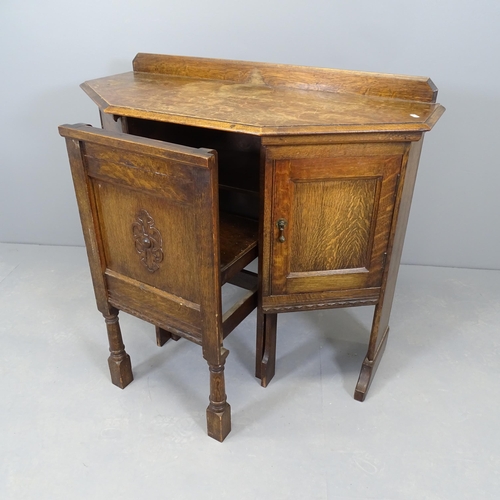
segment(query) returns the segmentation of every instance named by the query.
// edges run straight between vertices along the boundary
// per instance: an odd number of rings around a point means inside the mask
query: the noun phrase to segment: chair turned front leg
[[[126,353],[122,338],[118,316],[118,310],[113,309],[109,315],[104,315],[107,328],[110,354],[108,361],[112,383],[117,386],[123,389],[133,380],[133,376],[131,366],[130,356]]]
[[[209,365],[210,375],[210,402],[206,411],[207,417],[207,429],[208,435],[218,441],[222,442],[231,430],[231,413],[230,406],[226,400],[224,369],[224,364],[219,365]]]

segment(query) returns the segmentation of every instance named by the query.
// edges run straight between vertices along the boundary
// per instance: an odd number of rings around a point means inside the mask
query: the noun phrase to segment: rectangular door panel
[[[369,242],[373,240],[374,219],[376,195],[380,183],[378,178],[361,178],[359,179],[342,179],[327,181],[320,180],[309,182],[296,181],[292,187],[293,193],[292,219],[294,223],[290,240],[290,270],[291,274],[307,272],[365,268],[369,265],[370,251]],[[303,209],[312,200],[316,200],[311,210]]]

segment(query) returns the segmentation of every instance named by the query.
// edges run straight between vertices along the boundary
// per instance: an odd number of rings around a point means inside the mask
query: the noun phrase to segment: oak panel
[[[162,290],[169,290],[170,292],[193,302],[200,302],[198,277],[191,270],[197,268],[199,251],[197,235],[197,223],[191,210],[184,204],[173,203],[164,198],[136,191],[122,186],[95,180],[95,190],[106,258],[108,268],[122,275],[126,275]],[[138,224],[138,218],[145,209],[154,222],[153,226],[161,236],[161,250],[163,254],[160,262],[156,263],[157,269],[152,272],[146,267],[138,251],[134,231],[134,224]],[[177,235],[182,227],[182,239]]]
[[[193,187],[193,180],[190,169],[186,169],[183,163],[172,161],[167,164],[164,159],[150,156],[145,159],[143,155],[129,151],[125,154],[117,149],[113,150],[96,144],[88,143],[85,150],[85,156],[89,171],[89,175],[110,182],[143,191],[147,191],[173,201],[187,203],[194,194]]]
[[[375,73],[303,66],[216,59],[155,54],[138,53],[133,62],[134,71],[189,77],[199,79],[208,79],[246,83],[262,84],[276,87],[283,86],[292,88],[336,92],[354,93],[366,95],[389,97],[395,99],[406,99],[430,102],[435,102],[437,90],[430,78],[424,77]]]
[[[373,217],[375,210],[376,195],[379,179],[343,179],[327,181],[305,182],[296,182],[294,186],[294,204],[291,211],[297,215],[294,219],[293,236],[290,243],[290,273],[299,273],[340,269],[367,268],[369,264],[370,252],[370,243],[373,239]],[[315,211],[308,211],[301,209],[304,205],[314,200]]]
[[[146,319],[153,324],[168,324],[182,331],[188,332],[196,337],[201,337],[200,323],[201,319],[199,306],[181,298],[153,287],[147,286],[140,282],[107,269],[106,276],[108,286],[109,300],[114,306]]]

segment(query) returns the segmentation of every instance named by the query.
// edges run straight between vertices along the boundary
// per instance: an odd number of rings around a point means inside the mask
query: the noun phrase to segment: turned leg
[[[156,326],[156,338],[157,346],[161,347],[162,346],[169,340],[171,339],[175,341],[178,341],[181,337],[160,327]]]
[[[113,308],[108,315],[104,315],[107,329],[110,353],[108,360],[112,383],[117,386],[123,389],[133,380],[130,357],[125,351],[125,347],[123,343],[118,317],[118,310]]]
[[[275,374],[276,346],[277,324],[277,314],[264,314],[259,307],[257,314],[257,335],[256,358],[256,377],[260,379],[262,387],[266,387]]]
[[[210,390],[209,405],[206,411],[207,419],[207,429],[208,435],[218,441],[222,442],[231,430],[231,415],[230,406],[226,400],[224,370],[224,362],[220,365],[209,365],[210,375]]]

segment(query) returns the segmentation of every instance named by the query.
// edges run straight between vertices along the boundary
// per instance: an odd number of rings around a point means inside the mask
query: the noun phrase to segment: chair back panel
[[[220,308],[219,253],[218,238],[218,222],[216,152],[184,147],[152,140],[112,133],[86,126],[62,126],[59,131],[66,137],[78,200],[87,196],[93,214],[95,239],[100,246],[91,250],[93,262],[102,269],[108,301],[116,307],[141,317],[148,317],[157,324],[187,332],[201,343],[202,322],[206,311],[216,312]],[[206,291],[204,283],[211,283],[212,289]],[[77,170],[84,170],[85,186],[81,174]]]

